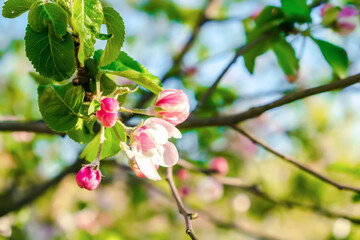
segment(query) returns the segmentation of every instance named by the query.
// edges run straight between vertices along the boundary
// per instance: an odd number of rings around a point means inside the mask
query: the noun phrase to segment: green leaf
[[[272,6],[266,6],[264,8],[256,19],[255,21],[257,26],[265,25],[270,23],[272,21],[277,19],[281,19],[285,16],[284,15],[281,8],[276,7]]]
[[[59,5],[53,2],[49,2],[37,1],[31,6],[28,17],[29,27],[30,25],[31,29],[37,32],[41,32],[47,29],[49,24],[51,25],[56,35],[60,37],[64,36],[67,32],[67,15],[64,9]]]
[[[51,28],[47,31],[39,33],[31,29],[28,24],[26,29],[25,42],[25,48],[26,54],[29,59],[32,63],[37,72],[39,72],[42,76],[53,79],[57,81],[62,81],[71,77],[75,70],[74,46],[73,42],[69,33],[64,36],[62,41],[55,36]]]
[[[123,140],[121,141],[126,141],[126,133],[122,126],[118,123],[116,123],[114,127],[110,128],[105,128],[105,139],[100,157],[100,159],[102,159],[113,156],[120,152],[121,150],[119,137]],[[80,158],[85,158],[88,162],[92,161],[96,158],[99,148],[100,137],[100,133],[98,133],[93,139],[85,148],[82,153],[81,152]]]
[[[349,63],[349,60],[346,51],[342,48],[338,46],[332,44],[326,41],[320,40],[313,38],[312,38],[314,41],[319,47],[325,59],[329,64],[333,70],[336,75],[341,78],[345,78],[347,76],[347,72]]]
[[[275,41],[272,46],[272,48],[277,57],[278,61],[279,64],[285,74],[285,75],[290,76],[297,75],[299,67],[299,61],[296,57],[295,52],[292,46],[285,39],[285,37],[281,36],[278,41]]]
[[[62,6],[63,9],[67,12],[69,16],[71,16],[73,7],[72,8],[73,2],[73,0],[54,0],[61,6]]]
[[[79,143],[84,144],[89,143],[92,139],[94,135],[92,132],[93,131],[89,128],[93,126],[93,123],[89,125],[83,119],[79,118],[74,128],[68,132],[66,133],[70,138]]]
[[[352,198],[352,202],[360,202],[360,194],[359,193],[355,193],[357,194],[354,194]]]
[[[84,90],[80,87],[74,87],[71,82],[67,84],[62,86],[52,85],[43,85],[39,86],[38,91],[38,99],[40,111],[46,124],[52,129],[56,131],[63,132],[69,131],[75,127],[78,123],[78,119],[80,110],[83,102],[84,94]]]
[[[127,55],[125,52],[121,51],[117,59],[108,65],[100,68],[103,72],[120,76],[128,79],[140,85],[154,93],[157,94],[162,90],[161,82],[158,77],[151,74],[147,69]],[[99,50],[94,53],[94,58],[98,63],[102,55],[103,50]]]
[[[79,35],[79,44],[78,58],[82,67],[84,65],[84,61],[92,56],[95,50],[93,46],[96,41],[96,34],[100,32],[100,28],[103,21],[103,17],[102,6],[98,0],[74,0],[73,4],[72,15],[72,26],[77,34]]]
[[[88,109],[88,115],[90,115],[94,113],[99,110],[101,105],[99,101],[96,99],[95,99],[92,101],[91,102]]]
[[[8,18],[15,18],[19,16],[29,10],[31,6],[34,2],[34,0],[9,0],[5,2],[3,7],[2,9],[2,13],[3,17]]]
[[[46,78],[34,72],[29,72],[29,75],[38,83],[36,84],[42,85],[53,84],[54,82],[54,81],[48,78]]]
[[[103,7],[105,23],[106,25],[108,34],[112,34],[113,36],[112,38],[108,40],[104,51],[99,61],[99,66],[105,66],[109,64],[113,61],[118,57],[125,38],[125,28],[123,20],[119,13],[117,11],[110,7]]]
[[[112,38],[113,36],[113,34],[109,34],[97,33],[96,36],[97,39],[103,40],[107,40]]]
[[[311,22],[310,10],[306,3],[306,0],[281,0],[282,9],[285,15],[289,21],[298,22]]]

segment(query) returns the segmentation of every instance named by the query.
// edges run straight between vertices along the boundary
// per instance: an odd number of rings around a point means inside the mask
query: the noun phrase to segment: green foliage
[[[74,128],[66,133],[70,138],[79,143],[84,144],[89,143],[92,139],[94,135],[92,130],[91,127],[92,127],[94,122],[93,122],[89,124],[81,118],[78,118],[78,120]]]
[[[62,81],[71,77],[75,70],[74,46],[73,42],[69,33],[68,33],[63,37],[63,41],[56,37],[51,27],[48,31],[38,33],[31,29],[28,25],[26,29],[25,42],[25,46],[26,54],[29,59],[33,65],[37,72],[39,72],[42,76],[53,79],[57,81]]]
[[[105,143],[103,146],[101,153],[100,160],[106,158],[113,156],[120,152],[121,150],[119,137],[120,137],[122,141],[126,141],[126,133],[122,126],[117,122],[114,127],[110,128],[105,128]],[[96,157],[98,153],[100,143],[100,133],[98,133],[86,147],[83,151],[80,156],[80,158],[85,158],[88,162],[93,161]]]
[[[325,59],[329,64],[333,70],[336,75],[341,78],[345,78],[347,76],[347,72],[349,63],[349,60],[346,51],[342,48],[338,46],[332,44],[326,41],[321,40],[313,38],[312,38],[314,41],[319,47]]]
[[[55,35],[61,38],[63,36],[67,33],[67,15],[65,11],[61,6],[55,3],[49,2],[44,3],[43,1],[38,1],[31,5],[28,17],[29,27],[30,25],[31,29],[37,32],[41,32],[46,31],[50,24],[53,28]]]
[[[278,60],[278,62],[283,71],[287,76],[292,75],[297,75],[299,67],[299,61],[296,57],[295,52],[293,48],[290,43],[287,42],[284,36],[280,36],[278,40],[272,44],[272,49],[276,55]]]
[[[161,83],[158,77],[153,75],[144,67],[139,63],[128,56],[125,52],[121,51],[117,59],[108,65],[100,68],[103,72],[116,75],[127,78],[132,81],[140,85],[154,93],[157,94],[162,90]],[[99,62],[101,55],[102,57],[103,50],[97,50],[94,55],[94,59]]]
[[[306,3],[306,0],[281,0],[281,3],[283,11],[285,15],[289,21],[298,22],[311,22],[310,10]]]
[[[108,34],[112,34],[112,38],[110,38],[107,42],[104,52],[99,61],[99,66],[105,66],[109,64],[117,58],[121,50],[125,37],[125,28],[123,20],[118,12],[113,9],[114,8],[109,7],[105,7],[103,8],[104,14],[104,18],[108,33]]]
[[[272,6],[266,6],[264,8],[256,19],[255,22],[257,26],[263,26],[272,22],[275,20],[283,19],[284,15],[281,8],[276,7]]]
[[[79,44],[78,58],[82,67],[84,65],[84,61],[92,56],[95,50],[93,46],[96,41],[96,34],[100,32],[100,28],[103,20],[102,6],[98,0],[74,0],[73,5],[72,14],[72,18],[71,20],[74,31],[78,34],[79,38]]]
[[[34,79],[37,84],[41,85],[54,84],[54,81],[48,78],[46,78],[34,72],[29,72],[29,75]]]
[[[34,0],[7,0],[4,4],[3,8],[2,9],[2,15],[6,18],[15,18],[19,16],[29,10],[31,6],[34,2]]]
[[[78,123],[78,119],[80,110],[83,102],[84,94],[84,90],[80,87],[74,87],[71,82],[67,84],[62,86],[50,85],[43,85],[39,86],[38,91],[38,96],[39,108],[44,120],[49,127],[56,131],[63,132],[69,131],[73,129]]]

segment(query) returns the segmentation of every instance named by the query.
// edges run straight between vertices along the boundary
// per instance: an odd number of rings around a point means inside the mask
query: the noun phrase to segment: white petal
[[[150,118],[145,121],[146,125],[148,123],[156,123],[162,125],[168,132],[169,138],[172,137],[177,138],[181,138],[182,136],[181,132],[174,126],[170,123],[165,120],[158,118]]]
[[[156,181],[161,179],[160,175],[158,173],[154,163],[153,164],[152,158],[144,156],[140,153],[135,150],[134,153],[136,162],[141,172],[147,177],[152,180]]]
[[[156,145],[157,144],[165,144],[168,140],[168,132],[165,127],[162,126],[162,125],[155,123],[150,123],[145,125],[147,129],[144,130],[149,137],[152,138]]]
[[[178,162],[179,156],[178,152],[174,144],[169,142],[159,147],[158,148],[159,156],[158,158],[154,158],[154,163],[165,167],[170,167],[174,165]]]

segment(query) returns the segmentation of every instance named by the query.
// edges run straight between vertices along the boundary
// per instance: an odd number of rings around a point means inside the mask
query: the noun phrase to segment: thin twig
[[[233,125],[232,128],[238,132],[245,136],[254,143],[262,147],[269,152],[277,156],[287,162],[290,163],[298,168],[315,177],[320,180],[333,186],[340,190],[345,190],[357,193],[360,193],[360,188],[353,187],[339,183],[314,170],[304,164],[303,164],[299,162],[294,158],[281,153],[280,153],[272,148],[264,142],[260,140],[253,135],[242,128]]]
[[[199,110],[208,99],[216,88],[224,76],[228,71],[232,65],[236,62],[239,57],[245,53],[250,49],[256,45],[267,39],[272,35],[269,34],[264,34],[257,39],[247,44],[242,46],[237,49],[233,58],[232,59],[217,78],[211,86],[205,93],[201,99],[200,99],[195,111]]]
[[[37,121],[31,121],[27,122],[21,121],[6,121],[0,122],[0,131],[13,131],[11,132],[18,131],[33,132],[51,134],[58,134],[63,136],[66,134],[56,132],[51,129],[41,120]]]
[[[190,117],[183,123],[176,126],[179,128],[192,128],[197,127],[220,126],[226,126],[235,124],[242,121],[257,117],[267,111],[296,101],[307,97],[339,89],[342,89],[358,83],[360,79],[360,73],[349,77],[345,79],[336,81],[330,83],[307,89],[297,91],[287,94],[279,99],[269,103],[261,106],[253,107],[243,112],[237,114],[224,116],[219,116],[208,118],[198,118],[191,114]]]
[[[174,197],[178,207],[180,213],[184,216],[186,228],[186,232],[192,240],[196,240],[198,239],[194,232],[191,222],[191,221],[195,216],[196,218],[196,213],[192,213],[188,211],[185,207],[177,190],[174,182],[173,175],[173,171],[172,167],[170,167],[166,169],[166,179],[170,187],[173,197]]]

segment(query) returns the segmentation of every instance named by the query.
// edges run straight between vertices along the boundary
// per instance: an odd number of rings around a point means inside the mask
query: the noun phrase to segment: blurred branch
[[[196,23],[191,34],[186,42],[181,49],[178,54],[176,54],[173,58],[173,64],[172,66],[165,74],[161,79],[162,83],[166,81],[171,77],[177,74],[181,68],[181,64],[186,53],[190,50],[199,34],[202,27],[206,22],[211,21],[206,16],[207,9],[211,6],[211,3],[215,0],[208,0],[204,8],[199,15]],[[137,108],[141,108],[154,96],[152,92],[147,92],[147,93],[143,95],[141,99],[138,102]]]
[[[219,182],[224,185],[241,189],[261,198],[270,203],[276,205],[287,208],[291,208],[295,207],[304,209],[309,210],[317,214],[325,216],[331,218],[342,218],[346,219],[355,224],[360,225],[360,218],[349,216],[345,214],[336,213],[318,206],[311,205],[307,205],[303,203],[294,201],[286,200],[277,200],[273,199],[270,195],[265,192],[261,190],[257,184],[248,184],[238,178],[225,177],[220,175],[214,174],[211,170],[207,169],[202,169],[195,166],[187,161],[180,159],[178,165],[189,170],[199,172],[207,175],[211,175]]]
[[[172,194],[175,199],[180,213],[184,216],[186,228],[186,232],[190,237],[192,240],[196,240],[198,239],[193,230],[191,222],[192,219],[196,218],[197,214],[195,213],[190,213],[185,207],[176,188],[173,177],[173,171],[172,167],[170,167],[166,169],[166,179],[170,187]]]
[[[304,171],[318,179],[335,187],[339,189],[340,190],[344,190],[351,191],[356,193],[360,193],[360,188],[353,187],[342,184],[335,181],[318,172],[303,164],[297,161],[296,159],[278,152],[272,148],[264,142],[258,139],[253,135],[245,130],[237,126],[232,126],[232,128],[246,137],[254,143],[264,148],[264,149],[280,158],[289,163]]]
[[[51,129],[41,120],[37,121],[31,121],[27,122],[19,121],[6,121],[0,122],[0,131],[20,131],[33,132],[51,134],[58,134],[63,136],[66,134],[56,132]]]
[[[225,116],[220,116],[209,118],[198,118],[191,114],[189,118],[183,123],[176,126],[179,128],[189,128],[211,126],[221,126],[232,125],[242,121],[260,116],[263,113],[272,109],[291,103],[304,98],[326,92],[332,91],[338,89],[342,89],[355,84],[360,80],[360,73],[349,77],[342,80],[335,81],[330,83],[307,89],[295,91],[284,96],[279,99],[264,105],[250,108],[246,111],[237,114]]]
[[[50,188],[58,184],[63,178],[69,174],[74,173],[81,167],[83,160],[78,158],[72,165],[66,168],[58,175],[52,179],[36,186],[31,186],[27,192],[21,197],[17,197],[19,196],[9,198],[8,194],[4,193],[0,195],[0,217],[10,212],[15,211],[32,202],[46,192]]]
[[[217,78],[212,85],[205,93],[201,99],[199,101],[194,111],[195,112],[200,109],[203,105],[205,103],[216,88],[224,76],[230,68],[237,60],[239,57],[245,53],[254,46],[269,38],[272,35],[268,34],[264,34],[252,42],[242,46],[237,49],[233,58]]]

